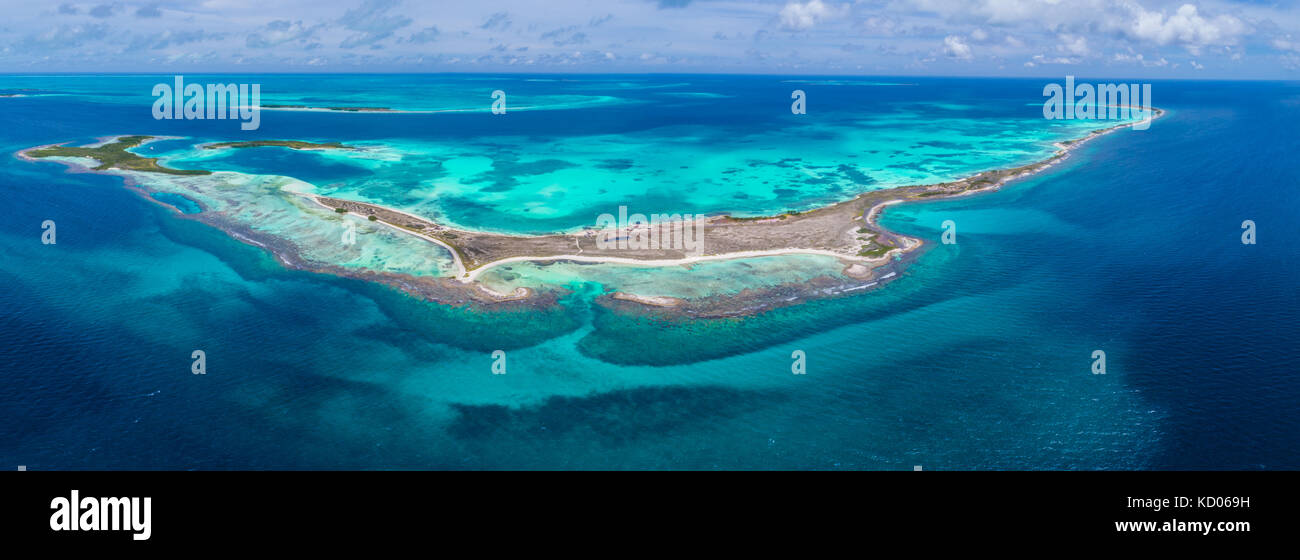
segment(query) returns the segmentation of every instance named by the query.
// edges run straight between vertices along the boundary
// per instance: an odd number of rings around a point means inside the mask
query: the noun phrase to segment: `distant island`
[[[58,144],[36,147],[20,152],[21,156],[34,159],[54,157],[76,157],[91,158],[101,163],[92,169],[99,171],[111,169],[181,175],[210,175],[211,171],[201,170],[186,170],[170,168],[158,165],[157,159],[138,155],[127,150],[156,138],[142,135],[140,136],[122,136],[98,145],[82,147],[70,147],[63,144]]]
[[[306,110],[340,111],[343,112],[393,112],[393,109],[386,107],[362,107],[340,106],[318,107],[305,105],[285,104],[261,104],[259,108],[268,109],[283,109]]]
[[[1046,159],[1018,167],[986,171],[955,181],[868,191],[848,200],[808,211],[757,217],[735,217],[723,214],[700,218],[696,224],[708,242],[702,254],[690,254],[681,248],[600,248],[596,230],[540,235],[510,235],[454,228],[429,219],[379,205],[305,193],[293,193],[337,214],[354,214],[436,244],[450,252],[454,261],[454,275],[439,282],[416,282],[409,277],[398,279],[381,276],[381,280],[411,293],[439,301],[468,299],[482,303],[526,301],[531,292],[525,288],[513,294],[498,294],[476,283],[480,273],[506,263],[558,261],[666,266],[687,265],[702,261],[800,254],[824,255],[837,258],[844,265],[842,272],[846,282],[795,287],[801,297],[825,297],[870,288],[897,277],[898,268],[886,264],[903,261],[924,245],[922,240],[890,232],[879,226],[879,217],[886,206],[904,202],[944,199],[997,189],[1008,182],[1047,169],[1088,140],[1135,123],[1129,122],[1091,131],[1086,136],[1057,143],[1058,150]],[[22,158],[85,157],[101,163],[93,171],[117,170],[178,175],[208,175],[208,170],[180,170],[158,165],[157,160],[126,151],[154,138],[149,136],[122,136],[96,146],[70,147],[59,145],[33,147],[18,153]],[[641,296],[619,292],[611,295],[613,301],[657,308],[676,308],[694,315],[730,315],[755,311],[757,295],[706,302],[689,302],[675,298]],[[355,149],[338,142],[321,143],[297,140],[261,140],[205,144],[204,149],[279,147],[302,150]],[[315,266],[281,253],[281,261],[293,267],[347,275],[360,274],[335,267]],[[783,290],[781,299],[767,297],[768,306],[793,299]],[[619,236],[637,235],[636,227],[619,229]],[[1157,108],[1149,118],[1159,118],[1164,112]]]
[[[204,149],[246,148],[265,147],[282,147],[301,150],[351,149],[355,148],[336,142],[319,143],[295,140],[258,140],[254,141],[235,141],[211,143],[202,145]]]

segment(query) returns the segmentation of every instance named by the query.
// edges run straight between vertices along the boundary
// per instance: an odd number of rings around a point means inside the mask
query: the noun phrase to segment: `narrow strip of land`
[[[674,266],[716,260],[799,254],[832,256],[848,264],[847,275],[867,277],[874,266],[920,246],[922,241],[890,232],[878,226],[878,217],[886,206],[903,202],[949,198],[997,188],[1009,181],[1046,169],[1091,138],[1137,123],[1126,123],[1092,131],[1085,137],[1058,143],[1058,151],[1044,160],[1012,168],[981,172],[960,180],[938,184],[907,186],[866,192],[854,198],[806,212],[789,212],[771,216],[746,218],[719,215],[657,225],[641,224],[612,231],[589,228],[578,232],[541,235],[511,235],[454,228],[408,213],[380,205],[304,193],[312,202],[343,214],[354,214],[432,242],[452,253],[456,278],[465,283],[473,282],[484,272],[499,265],[522,262],[563,261],[622,264],[640,266]],[[125,136],[95,147],[41,146],[19,154],[31,158],[60,156],[94,158],[102,164],[96,170],[115,169],[202,176],[210,171],[172,169],[158,165],[156,158],[148,158],[126,151],[152,138],[147,136]],[[298,149],[351,149],[339,142],[317,143],[294,140],[260,140],[209,144],[205,148],[246,148],[271,146]],[[670,242],[680,240],[669,232],[689,228],[697,244]],[[608,243],[612,239],[647,239],[652,243]],[[1148,119],[1158,118],[1164,112],[1156,109]]]

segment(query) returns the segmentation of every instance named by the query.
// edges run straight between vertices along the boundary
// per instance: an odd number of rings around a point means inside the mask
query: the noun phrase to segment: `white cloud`
[[[1114,55],[1112,60],[1116,62],[1140,64],[1145,67],[1164,67],[1169,66],[1170,62],[1166,58],[1162,57],[1157,60],[1148,60],[1141,54],[1132,54],[1118,53]]]
[[[891,16],[877,15],[873,15],[861,21],[862,28],[870,35],[877,35],[890,36],[895,35],[901,32],[901,24],[899,19]]]
[[[246,39],[246,46],[250,48],[271,48],[295,41],[303,42],[312,39],[316,33],[322,26],[318,25],[312,26],[304,25],[302,21],[273,20],[260,29],[249,34]]]
[[[1279,50],[1300,52],[1300,42],[1292,41],[1290,35],[1274,39],[1271,43],[1273,47]]]
[[[1040,68],[1073,63],[1075,73],[1100,75],[1118,69],[1153,74],[1180,67],[1183,72],[1243,77],[1294,77],[1283,68],[1300,59],[1300,12],[1291,0],[753,0],[626,0],[617,2],[509,0],[489,2],[439,2],[436,12],[413,0],[292,0],[284,3],[261,0],[60,0],[49,3],[13,3],[0,30],[0,67],[19,72],[39,61],[52,69],[72,71],[85,68],[144,72],[166,57],[214,54],[193,70],[221,71],[233,64],[263,72],[320,61],[328,68],[401,70],[415,60],[423,70],[491,69],[517,59],[538,69],[591,63],[631,72],[672,64],[691,71],[836,72],[857,68],[876,73],[929,73],[927,61],[963,61],[956,73],[1023,75],[1022,63]],[[87,13],[96,6],[117,6],[100,19]],[[566,30],[551,37],[548,30]]]
[[[793,1],[785,5],[779,13],[782,29],[797,31],[810,29],[817,24],[836,17],[840,17],[847,14],[847,6],[830,6],[819,0],[811,0],[806,3],[801,4],[797,1]]]
[[[1138,6],[1134,6],[1136,20],[1131,25],[1129,32],[1133,37],[1162,45],[1179,44],[1195,55],[1203,47],[1215,45],[1233,45],[1241,35],[1247,32],[1248,26],[1234,16],[1221,14],[1210,18],[1201,15],[1197,7],[1191,4],[1183,4],[1171,15],[1167,16],[1162,12],[1148,11]]]
[[[962,37],[950,35],[944,38],[944,54],[950,58],[962,60],[969,60],[973,58],[972,50]]]
[[[1143,4],[1159,3],[1159,0],[970,0],[958,3],[951,0],[904,0],[923,12],[935,14],[950,23],[971,26],[991,26],[1052,33],[1063,33],[1096,38],[1107,35],[1130,41],[1181,46],[1193,53],[1210,46],[1236,45],[1253,28],[1246,21],[1221,9],[1205,12],[1192,3],[1184,3],[1171,11],[1162,8],[1148,9]]]
[[[398,0],[367,0],[360,5],[347,11],[337,22],[349,30],[359,33],[349,37],[340,44],[340,48],[349,48],[372,45],[393,35],[395,31],[410,24],[412,19],[403,15],[388,15],[388,12],[398,5]]]
[[[1060,34],[1061,44],[1057,46],[1058,51],[1077,56],[1085,56],[1089,54],[1089,49],[1086,37],[1080,35]]]
[[[1033,67],[1040,64],[1056,64],[1071,65],[1078,64],[1081,62],[1081,58],[1067,57],[1050,57],[1040,54],[1032,57],[1031,62],[1025,64],[1028,67]]]

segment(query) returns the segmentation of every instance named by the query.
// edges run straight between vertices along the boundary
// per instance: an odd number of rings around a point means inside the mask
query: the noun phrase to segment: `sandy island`
[[[1050,168],[1088,140],[1138,123],[1130,122],[1092,131],[1082,138],[1060,142],[1054,155],[1032,164],[983,172],[952,182],[868,191],[854,198],[809,211],[750,218],[717,215],[704,218],[695,226],[703,241],[703,252],[690,253],[681,249],[623,249],[598,247],[596,230],[540,235],[510,235],[453,228],[413,214],[373,204],[295,192],[334,212],[354,214],[436,244],[453,255],[454,278],[422,278],[377,271],[356,271],[326,264],[307,262],[296,255],[290,243],[270,238],[222,217],[199,214],[189,216],[223,229],[241,241],[269,249],[287,266],[383,282],[416,296],[450,304],[554,304],[554,295],[539,298],[536,291],[521,287],[508,295],[494,291],[476,281],[483,272],[508,263],[560,261],[648,266],[678,266],[707,261],[798,254],[826,255],[839,259],[844,265],[841,278],[826,276],[795,286],[782,286],[762,291],[746,290],[739,295],[711,297],[698,301],[662,296],[614,292],[601,297],[609,307],[676,312],[694,316],[735,316],[805,300],[861,292],[894,279],[926,243],[888,231],[879,226],[879,217],[889,204],[947,199],[991,190]],[[156,139],[146,136],[119,136],[91,146],[69,147],[59,144],[39,146],[20,151],[17,156],[28,161],[46,157],[83,157],[98,160],[102,165],[80,171],[101,172],[114,171],[205,175],[206,171],[174,170],[158,165],[156,159],[140,156],[126,150]],[[337,142],[315,143],[292,140],[212,143],[203,148],[216,149],[274,146],[296,149],[353,149]],[[1164,111],[1155,108],[1147,121],[1163,116]],[[625,228],[618,235],[640,233],[636,229]],[[129,174],[122,174],[133,188]]]

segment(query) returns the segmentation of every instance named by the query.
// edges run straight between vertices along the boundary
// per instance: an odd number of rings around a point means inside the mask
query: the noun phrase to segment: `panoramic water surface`
[[[516,265],[484,276],[489,284],[559,283],[573,291],[553,311],[479,313],[414,300],[385,286],[284,269],[269,254],[171,209],[238,208],[241,219],[292,240],[319,261],[430,275],[445,273],[446,257],[407,238],[373,232],[355,253],[338,250],[336,230],[308,221],[280,188],[379,202],[472,228],[516,233],[572,230],[624,205],[647,212],[764,213],[811,208],[875,188],[944,180],[1041,159],[1097,123],[1042,120],[1040,81],[662,76],[263,76],[221,79],[262,83],[263,103],[392,108],[393,115],[265,110],[257,132],[240,132],[235,121],[154,121],[149,88],[171,76],[3,77],[0,89],[26,95],[0,99],[9,125],[0,130],[0,149],[9,154],[34,145],[132,133],[177,136],[136,150],[179,167],[221,171],[210,178],[158,176],[140,186],[163,193],[151,200],[123,188],[121,177],[68,173],[63,163],[0,159],[0,285],[0,405],[12,418],[0,430],[0,462],[31,468],[676,468],[967,469],[1300,468],[1298,249],[1300,86],[1281,83],[1156,82],[1153,102],[1171,112],[1146,131],[1119,131],[1090,143],[1048,172],[988,195],[891,207],[882,222],[894,230],[937,242],[944,219],[958,224],[957,245],[933,245],[900,279],[879,290],[730,320],[666,321],[614,313],[590,302],[612,286],[648,286],[687,297],[806,279],[836,265],[813,257],[776,257],[665,270],[568,264]],[[202,150],[201,142],[248,139],[340,140],[358,152],[300,152],[279,148]],[[790,114],[790,89],[808,92],[808,115]],[[509,92],[508,115],[487,112],[495,88]],[[508,374],[491,375],[492,351],[507,351]],[[194,349],[207,353],[207,375],[189,373]],[[1241,244],[1242,221],[1257,223],[1258,244]],[[57,245],[40,243],[44,220],[57,223]],[[795,349],[807,355],[807,375],[790,374]],[[1094,350],[1106,352],[1107,375],[1090,372]]]

